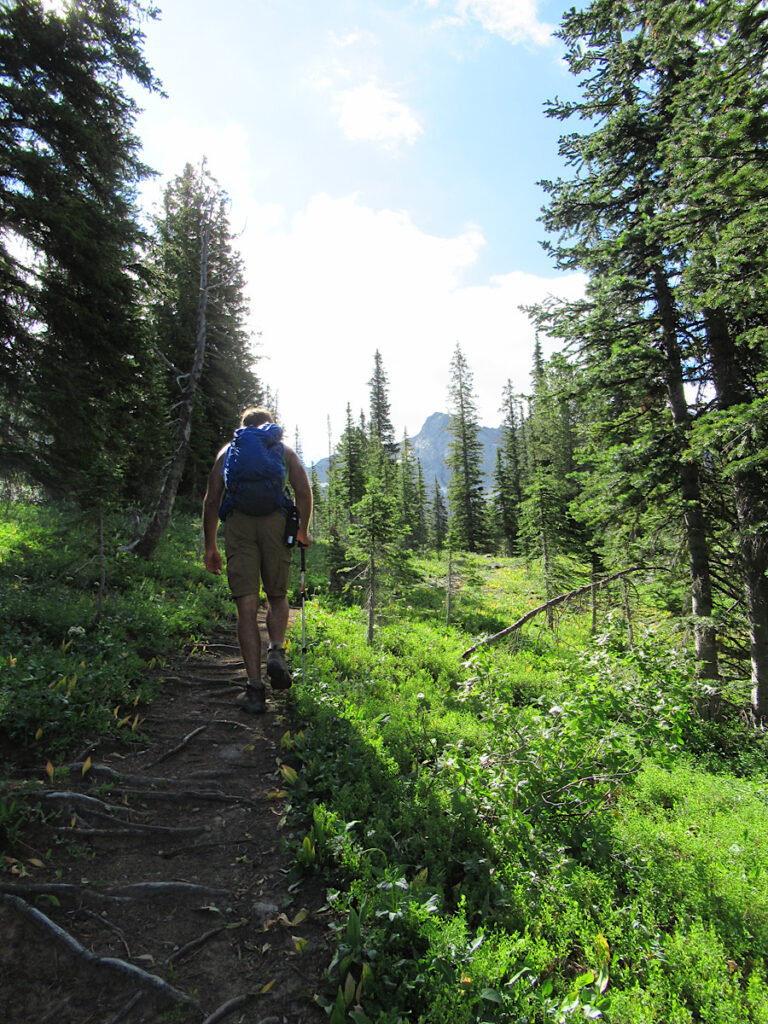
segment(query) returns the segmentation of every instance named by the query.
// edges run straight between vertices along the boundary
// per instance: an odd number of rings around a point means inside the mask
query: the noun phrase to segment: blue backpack
[[[286,477],[285,450],[282,441],[282,429],[274,423],[267,423],[257,426],[248,426],[237,429],[227,452],[223,467],[224,483],[226,492],[219,514],[222,521],[235,509],[254,516],[265,515],[278,509],[289,509],[292,504],[290,497],[285,493]]]

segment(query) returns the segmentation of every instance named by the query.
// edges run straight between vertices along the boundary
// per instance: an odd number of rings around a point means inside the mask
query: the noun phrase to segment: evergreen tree
[[[105,492],[113,493],[131,440],[127,431],[143,358],[143,337],[135,314],[136,248],[141,238],[135,212],[135,188],[147,172],[139,158],[139,143],[133,132],[138,107],[125,88],[129,79],[151,90],[158,85],[140,50],[143,38],[137,24],[149,10],[131,0],[74,0],[63,14],[54,13],[39,0],[19,0],[0,6],[0,332],[0,430],[2,471],[17,468],[53,487],[90,501],[103,480]]]
[[[504,387],[502,409],[504,417],[501,429],[501,441],[497,451],[494,478],[494,493],[496,528],[503,541],[508,556],[515,553],[518,535],[523,493],[522,464],[520,448],[520,417],[518,403],[510,381]]]
[[[416,464],[416,511],[414,519],[415,527],[415,545],[420,550],[424,550],[428,543],[428,531],[427,518],[428,514],[427,503],[427,493],[421,461],[417,457]]]
[[[437,478],[435,478],[430,512],[429,531],[429,539],[431,544],[440,555],[448,537],[448,514],[442,489]]]
[[[449,487],[450,525],[452,547],[474,551],[480,550],[483,543],[484,500],[482,482],[482,446],[480,442],[472,373],[458,343],[450,366],[451,378],[449,389],[451,404],[450,430],[452,439],[449,445],[447,464],[452,472]]]
[[[404,534],[404,542],[407,548],[413,548],[417,546],[417,540],[419,533],[419,525],[420,511],[417,469],[417,464],[410,441],[405,432],[400,447],[400,457],[398,465],[398,494],[400,513]]]
[[[327,510],[327,501],[325,492],[319,481],[316,465],[313,464],[310,471],[310,482],[313,498],[312,533],[316,539],[327,539],[328,535]]]
[[[352,509],[353,521],[350,531],[350,553],[352,557],[361,560],[352,578],[355,583],[365,582],[367,590],[368,626],[367,637],[369,645],[373,643],[376,611],[383,588],[394,585],[401,576],[407,563],[404,553],[404,533],[399,513],[397,496],[380,477],[372,476],[367,480],[362,498]]]
[[[390,460],[394,460],[397,453],[394,430],[391,419],[388,391],[388,382],[379,350],[376,350],[374,360],[374,373],[369,383],[370,391],[370,435],[384,451]]]
[[[551,104],[550,114],[563,120],[578,114],[590,127],[584,134],[573,133],[561,138],[561,151],[577,174],[572,180],[544,184],[551,196],[544,219],[548,228],[559,233],[559,240],[550,247],[561,269],[582,268],[593,276],[586,303],[540,317],[547,329],[579,344],[589,385],[622,398],[639,387],[651,395],[663,389],[666,401],[663,415],[654,419],[652,446],[666,486],[674,479],[687,547],[697,649],[702,675],[712,679],[719,675],[710,566],[710,541],[702,495],[700,466],[688,451],[693,420],[685,392],[686,377],[696,372],[698,359],[676,290],[685,254],[659,231],[661,211],[668,201],[669,174],[658,157],[670,123],[670,104],[689,65],[693,41],[679,35],[670,42],[676,57],[663,68],[653,64],[653,26],[648,16],[651,4],[616,5],[606,0],[594,0],[586,9],[566,14],[560,33],[566,45],[566,58],[574,74],[584,76],[580,102]],[[610,454],[613,446],[607,442],[602,449]]]
[[[542,558],[547,601],[555,596],[569,580],[561,574],[558,562],[561,556],[572,554],[583,556],[584,547],[578,524],[571,512],[571,505],[579,493],[574,474],[575,465],[574,404],[573,368],[560,356],[555,356],[548,365],[544,362],[538,342],[534,353],[533,387],[528,424],[531,468],[525,487],[520,519],[520,530],[527,555]]]
[[[703,323],[697,339],[702,345],[715,396],[715,408],[696,418],[694,446],[705,459],[718,452],[721,470],[731,490],[736,522],[734,564],[742,582],[749,629],[755,709],[760,719],[768,718],[768,449],[768,428],[764,411],[768,365],[765,283],[768,260],[765,247],[768,126],[765,115],[768,98],[768,19],[762,5],[742,0],[725,0],[705,6],[681,0],[672,5],[650,4],[649,16],[656,30],[652,40],[654,60],[663,74],[677,57],[666,37],[685,38],[688,44],[688,65],[670,103],[670,128],[660,148],[668,173],[670,199],[660,215],[660,230],[687,254],[680,285],[681,300]]]
[[[365,451],[366,439],[364,431],[352,421],[351,407],[348,402],[346,413],[346,426],[339,443],[337,460],[334,469],[339,479],[341,496],[349,510],[362,499],[365,488],[366,476],[366,466]]]
[[[228,198],[203,164],[199,169],[187,164],[180,175],[171,181],[165,190],[161,212],[156,216],[149,261],[151,286],[148,298],[148,312],[155,349],[164,364],[165,418],[171,409],[176,409],[195,355],[200,303],[200,260],[204,230],[209,230],[207,253],[206,344],[198,394],[194,409],[187,461],[180,489],[196,498],[205,484],[213,457],[238,424],[243,407],[264,402],[263,390],[253,368],[255,361],[246,322],[248,313],[242,259],[236,251],[227,216]],[[164,436],[156,423],[148,442],[157,449],[157,438]],[[171,432],[164,434],[175,445],[176,424],[171,416]],[[168,447],[160,445],[160,452],[167,455]]]

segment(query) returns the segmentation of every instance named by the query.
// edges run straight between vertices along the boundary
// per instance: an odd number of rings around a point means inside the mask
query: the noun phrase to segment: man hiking
[[[223,522],[228,583],[237,608],[238,641],[248,677],[244,695],[237,701],[246,712],[257,715],[266,711],[266,692],[261,671],[262,659],[261,640],[257,620],[261,584],[268,598],[266,622],[269,641],[265,671],[274,689],[287,689],[293,682],[283,647],[288,621],[289,609],[287,594],[290,581],[292,547],[287,544],[293,503],[286,492],[286,481],[293,492],[299,519],[294,541],[307,548],[312,543],[308,531],[312,512],[312,492],[307,474],[296,453],[282,442],[282,432],[266,408],[246,408],[233,440],[220,450],[210,473],[203,508],[206,570],[220,575],[223,562],[215,539],[220,518]]]

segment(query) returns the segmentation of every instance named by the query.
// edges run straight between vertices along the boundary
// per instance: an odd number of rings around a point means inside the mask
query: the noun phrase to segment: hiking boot
[[[263,682],[258,681],[254,683],[248,682],[243,693],[236,698],[236,704],[244,711],[250,714],[263,714],[266,710],[266,690]]]
[[[269,649],[266,662],[266,672],[272,686],[275,690],[284,690],[289,688],[294,681],[287,663],[284,648],[276,646]]]

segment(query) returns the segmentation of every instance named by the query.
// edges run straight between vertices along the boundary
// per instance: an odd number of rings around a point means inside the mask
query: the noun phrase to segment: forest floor
[[[312,997],[324,988],[323,973],[332,956],[331,918],[322,881],[313,876],[297,880],[289,871],[294,859],[283,848],[284,813],[281,766],[291,760],[281,748],[281,736],[294,727],[283,695],[269,689],[266,715],[246,715],[233,702],[245,680],[233,626],[225,626],[167,670],[162,694],[143,712],[131,742],[99,741],[51,779],[43,766],[20,766],[20,779],[39,779],[42,819],[24,828],[13,845],[0,880],[0,1018],[7,1024],[139,1024],[145,1022],[284,1024],[315,1024],[328,1018]]]

